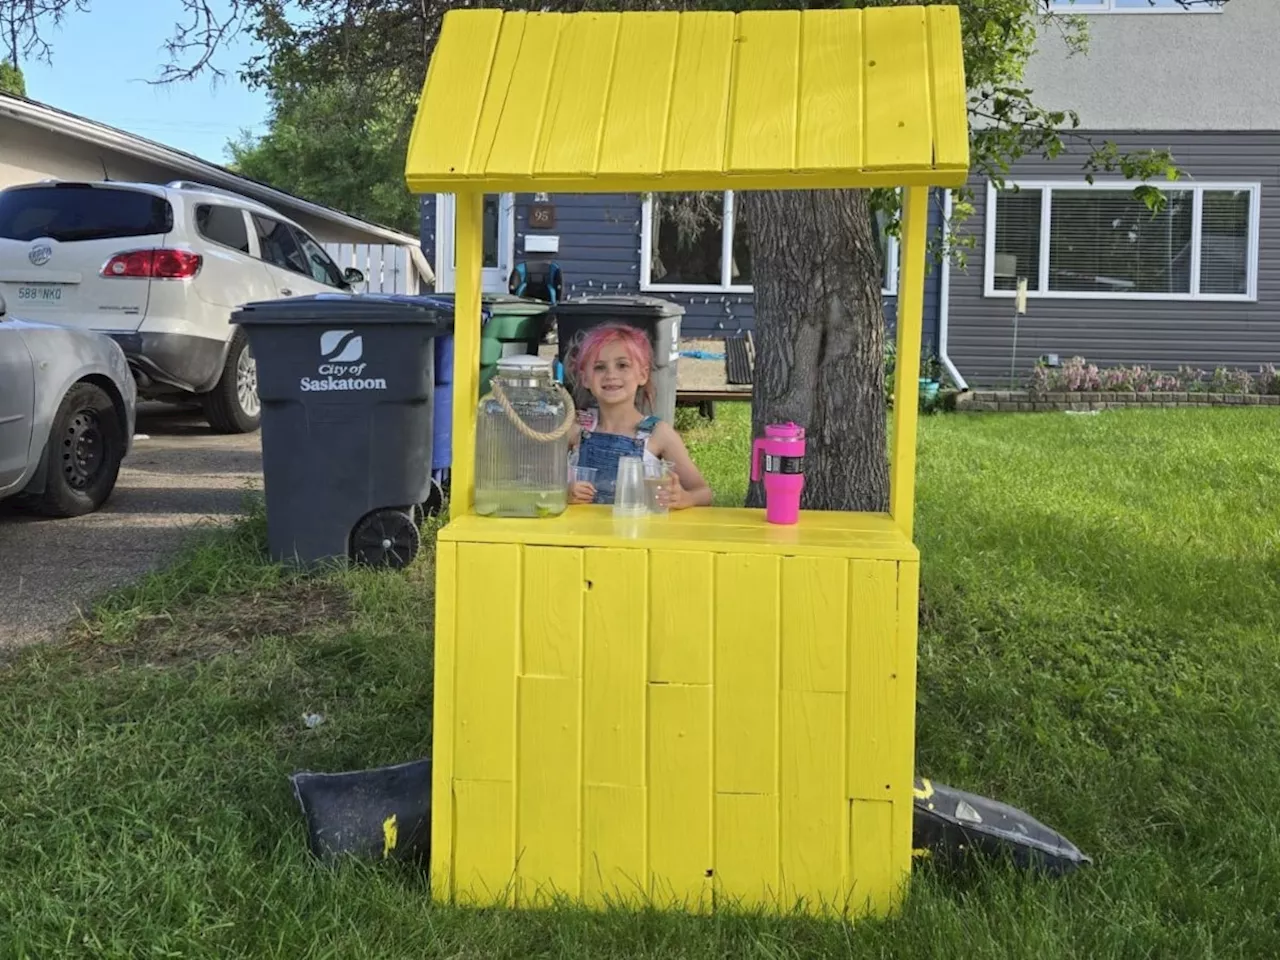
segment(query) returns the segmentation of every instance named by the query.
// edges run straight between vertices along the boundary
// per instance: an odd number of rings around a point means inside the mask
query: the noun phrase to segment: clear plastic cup
[[[639,517],[648,514],[648,500],[645,483],[644,468],[642,458],[633,456],[619,458],[613,512],[616,517]]]
[[[597,468],[580,466],[575,464],[569,467],[569,477],[568,478],[570,485],[577,483],[587,483],[595,485],[598,471]]]
[[[664,460],[656,462],[644,461],[646,492],[649,512],[660,514],[669,514],[669,507],[660,501],[659,492],[669,485],[674,472],[674,466],[672,462]]]

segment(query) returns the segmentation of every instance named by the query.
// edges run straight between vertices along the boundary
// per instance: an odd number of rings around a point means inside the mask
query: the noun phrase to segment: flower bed
[[[1249,393],[1225,393],[1202,391],[1074,391],[1039,393],[1028,391],[978,391],[957,395],[956,410],[974,412],[1023,412],[1086,411],[1130,407],[1159,408],[1256,405],[1280,406],[1280,395]]]
[[[1256,375],[1241,369],[1217,368],[1212,374],[1185,366],[1171,373],[1140,366],[1101,369],[1080,357],[1074,357],[1057,367],[1037,366],[1030,379],[1026,390],[979,390],[957,396],[956,408],[974,411],[1028,412],[1100,410],[1115,407],[1159,407],[1245,405],[1280,406],[1280,374],[1272,363],[1262,365]]]

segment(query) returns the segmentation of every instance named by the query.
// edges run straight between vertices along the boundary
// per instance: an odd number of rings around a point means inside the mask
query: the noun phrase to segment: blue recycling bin
[[[432,464],[432,471],[438,482],[442,482],[441,473],[451,468],[452,442],[454,335],[438,337],[434,342],[435,353],[434,362],[435,377]]]

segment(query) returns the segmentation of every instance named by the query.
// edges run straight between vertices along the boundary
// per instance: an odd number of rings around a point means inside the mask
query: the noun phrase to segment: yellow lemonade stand
[[[919,557],[912,540],[917,407],[915,370],[919,363],[929,186],[962,186],[970,162],[960,24],[955,6],[799,12],[529,14],[482,10],[448,13],[427,75],[408,155],[406,179],[413,192],[458,194],[452,522],[438,536],[431,887],[437,900],[476,904],[645,903],[699,910],[721,903],[839,913],[886,913],[900,900],[910,871]],[[804,512],[796,527],[769,526],[760,509],[694,509],[618,530],[607,506],[577,506],[557,518],[522,521],[477,517],[472,508],[480,333],[483,195],[504,192],[618,192],[898,187],[905,188],[889,514]]]

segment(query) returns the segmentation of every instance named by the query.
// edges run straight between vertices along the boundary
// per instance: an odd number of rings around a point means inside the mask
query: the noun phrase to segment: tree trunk
[[[755,292],[756,352],[752,409],[753,437],[762,436],[765,424],[792,421],[806,428],[807,449],[802,507],[816,510],[887,511],[889,490],[884,389],[884,331],[881,254],[878,233],[866,191],[748,191],[737,196],[751,229],[752,272]],[[763,506],[761,484],[751,484],[747,506]]]

